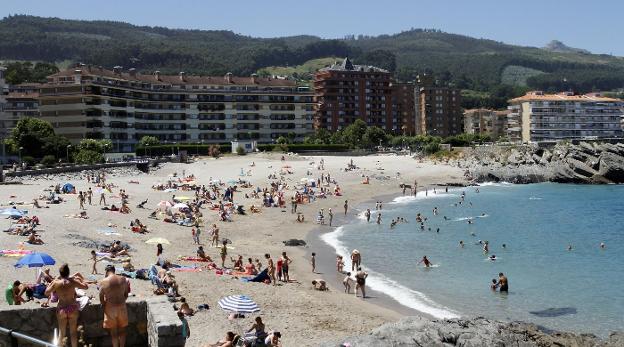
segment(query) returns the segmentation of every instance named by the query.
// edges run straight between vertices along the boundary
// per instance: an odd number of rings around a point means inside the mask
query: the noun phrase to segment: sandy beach
[[[386,304],[380,296],[365,300],[343,293],[343,288],[336,285],[334,273],[312,274],[309,259],[310,252],[317,252],[317,268],[325,272],[335,267],[335,256],[326,249],[317,251],[309,247],[286,247],[282,242],[289,239],[311,240],[319,232],[331,231],[330,227],[316,225],[316,215],[321,208],[334,210],[334,225],[339,226],[358,212],[352,208],[345,217],[342,210],[345,199],[353,208],[378,196],[401,195],[400,183],[412,184],[417,179],[419,187],[450,182],[464,182],[462,169],[432,162],[420,162],[408,156],[380,155],[352,158],[358,169],[344,172],[350,157],[323,157],[325,170],[316,169],[321,157],[287,156],[285,161],[280,160],[280,154],[256,154],[238,157],[203,158],[191,164],[167,163],[151,174],[109,177],[107,181],[118,186],[105,196],[108,203],[120,205],[119,189],[126,189],[132,210],[130,215],[101,210],[97,204],[99,197],[95,193],[92,206],[85,206],[89,219],[67,218],[63,216],[80,213],[77,195],[63,194],[65,202],[38,209],[32,207],[32,200],[57,184],[73,183],[80,192],[96,186],[85,179],[42,178],[24,181],[22,185],[0,185],[0,203],[6,208],[9,201],[28,203],[21,207],[40,218],[44,245],[25,245],[26,249],[51,254],[57,263],[50,272],[56,276],[59,263],[67,262],[72,270],[86,275],[91,273],[90,250],[73,244],[79,240],[67,236],[73,234],[99,241],[121,240],[131,245],[132,262],[136,269],[147,268],[156,262],[156,246],[144,243],[150,238],[163,237],[172,243],[164,246],[164,257],[176,264],[178,256],[194,256],[197,248],[193,243],[191,228],[147,218],[160,200],[171,200],[172,195],[194,197],[191,191],[164,192],[152,189],[153,183],[165,183],[175,172],[179,176],[193,174],[200,185],[216,178],[224,182],[241,178],[252,182],[253,188],[240,188],[234,195],[235,203],[243,205],[248,212],[251,204],[262,206],[262,199],[244,198],[254,188],[270,187],[268,175],[279,172],[285,164],[293,174],[287,174],[286,209],[261,207],[261,214],[233,215],[233,222],[220,222],[216,212],[209,209],[202,209],[204,224],[201,240],[208,255],[215,259],[219,259],[219,250],[209,246],[209,225],[218,224],[221,237],[233,241],[228,256],[258,259],[266,266],[264,254],[269,252],[274,260],[285,250],[293,260],[290,272],[293,282],[276,286],[244,282],[235,276],[215,274],[214,269],[198,272],[174,272],[180,293],[192,307],[206,303],[210,310],[199,312],[188,319],[192,331],[187,346],[200,346],[220,340],[227,331],[248,330],[257,314],[262,317],[268,329],[282,332],[284,346],[315,346],[329,338],[333,339],[367,332],[384,323],[398,320],[408,312]],[[296,214],[290,213],[290,199],[302,178],[316,178],[329,172],[341,188],[344,196],[329,196],[298,207],[305,217],[305,223],[296,223]],[[235,294],[247,294],[260,306],[261,312],[233,321],[227,320],[227,314],[216,304],[221,297]],[[31,283],[35,280],[35,269],[14,269],[17,258],[0,256],[0,272],[4,287],[15,280]],[[150,281],[132,280],[132,294],[139,299],[154,295]],[[0,244],[2,249],[15,249],[27,238],[1,233]],[[151,230],[146,234],[133,233],[128,225],[137,217]],[[326,278],[330,286],[329,292],[314,291],[310,282],[315,278]],[[114,224],[119,235],[106,235],[96,230]],[[135,205],[148,198],[146,209],[138,209]],[[90,286],[88,293],[97,297],[97,287]],[[10,226],[10,220],[1,219],[3,230]],[[370,176],[370,184],[361,184],[364,176]],[[323,247],[319,242],[311,242],[312,247]],[[105,265],[99,262],[98,270],[101,274]],[[241,170],[252,174],[240,177]],[[226,266],[233,265],[228,259]]]

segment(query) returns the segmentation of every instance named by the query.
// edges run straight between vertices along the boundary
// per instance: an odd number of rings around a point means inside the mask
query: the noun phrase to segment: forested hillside
[[[285,71],[278,67],[308,66],[306,62],[313,59],[350,56],[356,63],[379,66],[391,70],[400,80],[412,80],[417,74],[425,72],[434,74],[441,83],[451,83],[460,88],[472,91],[466,101],[471,106],[499,106],[499,101],[532,88],[554,91],[563,89],[584,92],[595,90],[612,90],[624,87],[624,58],[590,54],[580,50],[557,50],[515,46],[485,39],[478,39],[434,30],[414,29],[397,34],[372,37],[360,36],[334,40],[327,40],[312,36],[300,36],[266,39],[244,36],[228,31],[181,30],[158,27],[145,27],[110,21],[82,21],[26,16],[12,16],[0,20],[0,59],[52,62],[81,62],[111,67],[117,65],[147,71],[160,70],[167,73],[176,73],[183,70],[189,73],[221,75],[230,72],[240,75],[247,75],[259,71]],[[306,79],[308,73],[295,76]]]

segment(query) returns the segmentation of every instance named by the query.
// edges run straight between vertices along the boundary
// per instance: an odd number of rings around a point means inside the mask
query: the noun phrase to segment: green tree
[[[102,153],[93,150],[87,149],[83,149],[75,153],[73,157],[74,162],[78,164],[94,164],[103,162],[103,157]]]
[[[367,124],[363,120],[359,119],[343,129],[342,134],[342,139],[344,143],[349,145],[354,148],[364,148],[368,145],[363,140],[365,134],[367,129]]]
[[[46,140],[55,137],[54,130],[50,122],[39,119],[27,117],[19,120],[15,127],[12,131],[11,136],[8,142],[13,152],[18,152],[20,147],[23,148],[21,152],[23,156],[30,156],[40,158],[47,154],[45,151]]]
[[[388,139],[385,131],[378,127],[374,126],[367,128],[364,134],[362,139],[362,143],[368,147],[373,147],[378,145],[381,143],[386,143]]]
[[[288,144],[289,142],[287,138],[283,136],[281,136],[277,138],[276,143],[279,144]]]
[[[155,146],[160,144],[160,143],[157,137],[153,136],[143,136],[139,141],[139,145],[142,147],[144,147],[148,145],[151,146]]]

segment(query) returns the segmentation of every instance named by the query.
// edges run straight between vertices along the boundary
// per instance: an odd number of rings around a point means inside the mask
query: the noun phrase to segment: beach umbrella
[[[160,201],[157,205],[157,207],[165,209],[166,208],[172,207],[172,204],[168,201]]]
[[[32,253],[24,256],[14,265],[16,268],[27,267],[42,267],[48,265],[54,265],[56,262],[52,257],[45,253]]]
[[[170,245],[170,243],[167,239],[163,238],[151,238],[144,243],[149,244],[165,244]]]
[[[189,206],[183,203],[178,203],[172,206],[174,207],[172,208],[177,209],[181,209],[185,208],[188,209],[189,207]]]
[[[233,295],[222,298],[218,303],[223,310],[238,313],[252,313],[260,311],[259,307],[250,297],[243,295]]]

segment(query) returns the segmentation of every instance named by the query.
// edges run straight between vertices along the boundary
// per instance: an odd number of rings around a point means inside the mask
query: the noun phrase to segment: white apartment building
[[[313,131],[313,119],[315,108],[312,91],[307,87],[297,86],[294,81],[272,78],[261,78],[255,75],[248,77],[236,77],[229,73],[221,77],[187,75],[182,72],[178,75],[164,75],[157,71],[150,75],[142,74],[132,69],[123,72],[120,66],[111,70],[85,65],[79,65],[48,77],[48,83],[41,85],[39,97],[40,117],[51,122],[57,134],[67,136],[74,144],[84,138],[111,139],[115,152],[131,152],[140,138],[147,135],[154,136],[166,143],[228,143],[235,140],[253,139],[261,143],[270,143],[281,136],[290,136],[300,140]]]
[[[597,93],[578,95],[568,92],[553,94],[545,94],[539,91],[533,91],[523,96],[510,100],[507,134],[511,141],[526,142],[553,142],[561,140],[594,139],[609,139],[622,138],[623,134],[620,120],[624,112],[622,100],[604,97]]]

